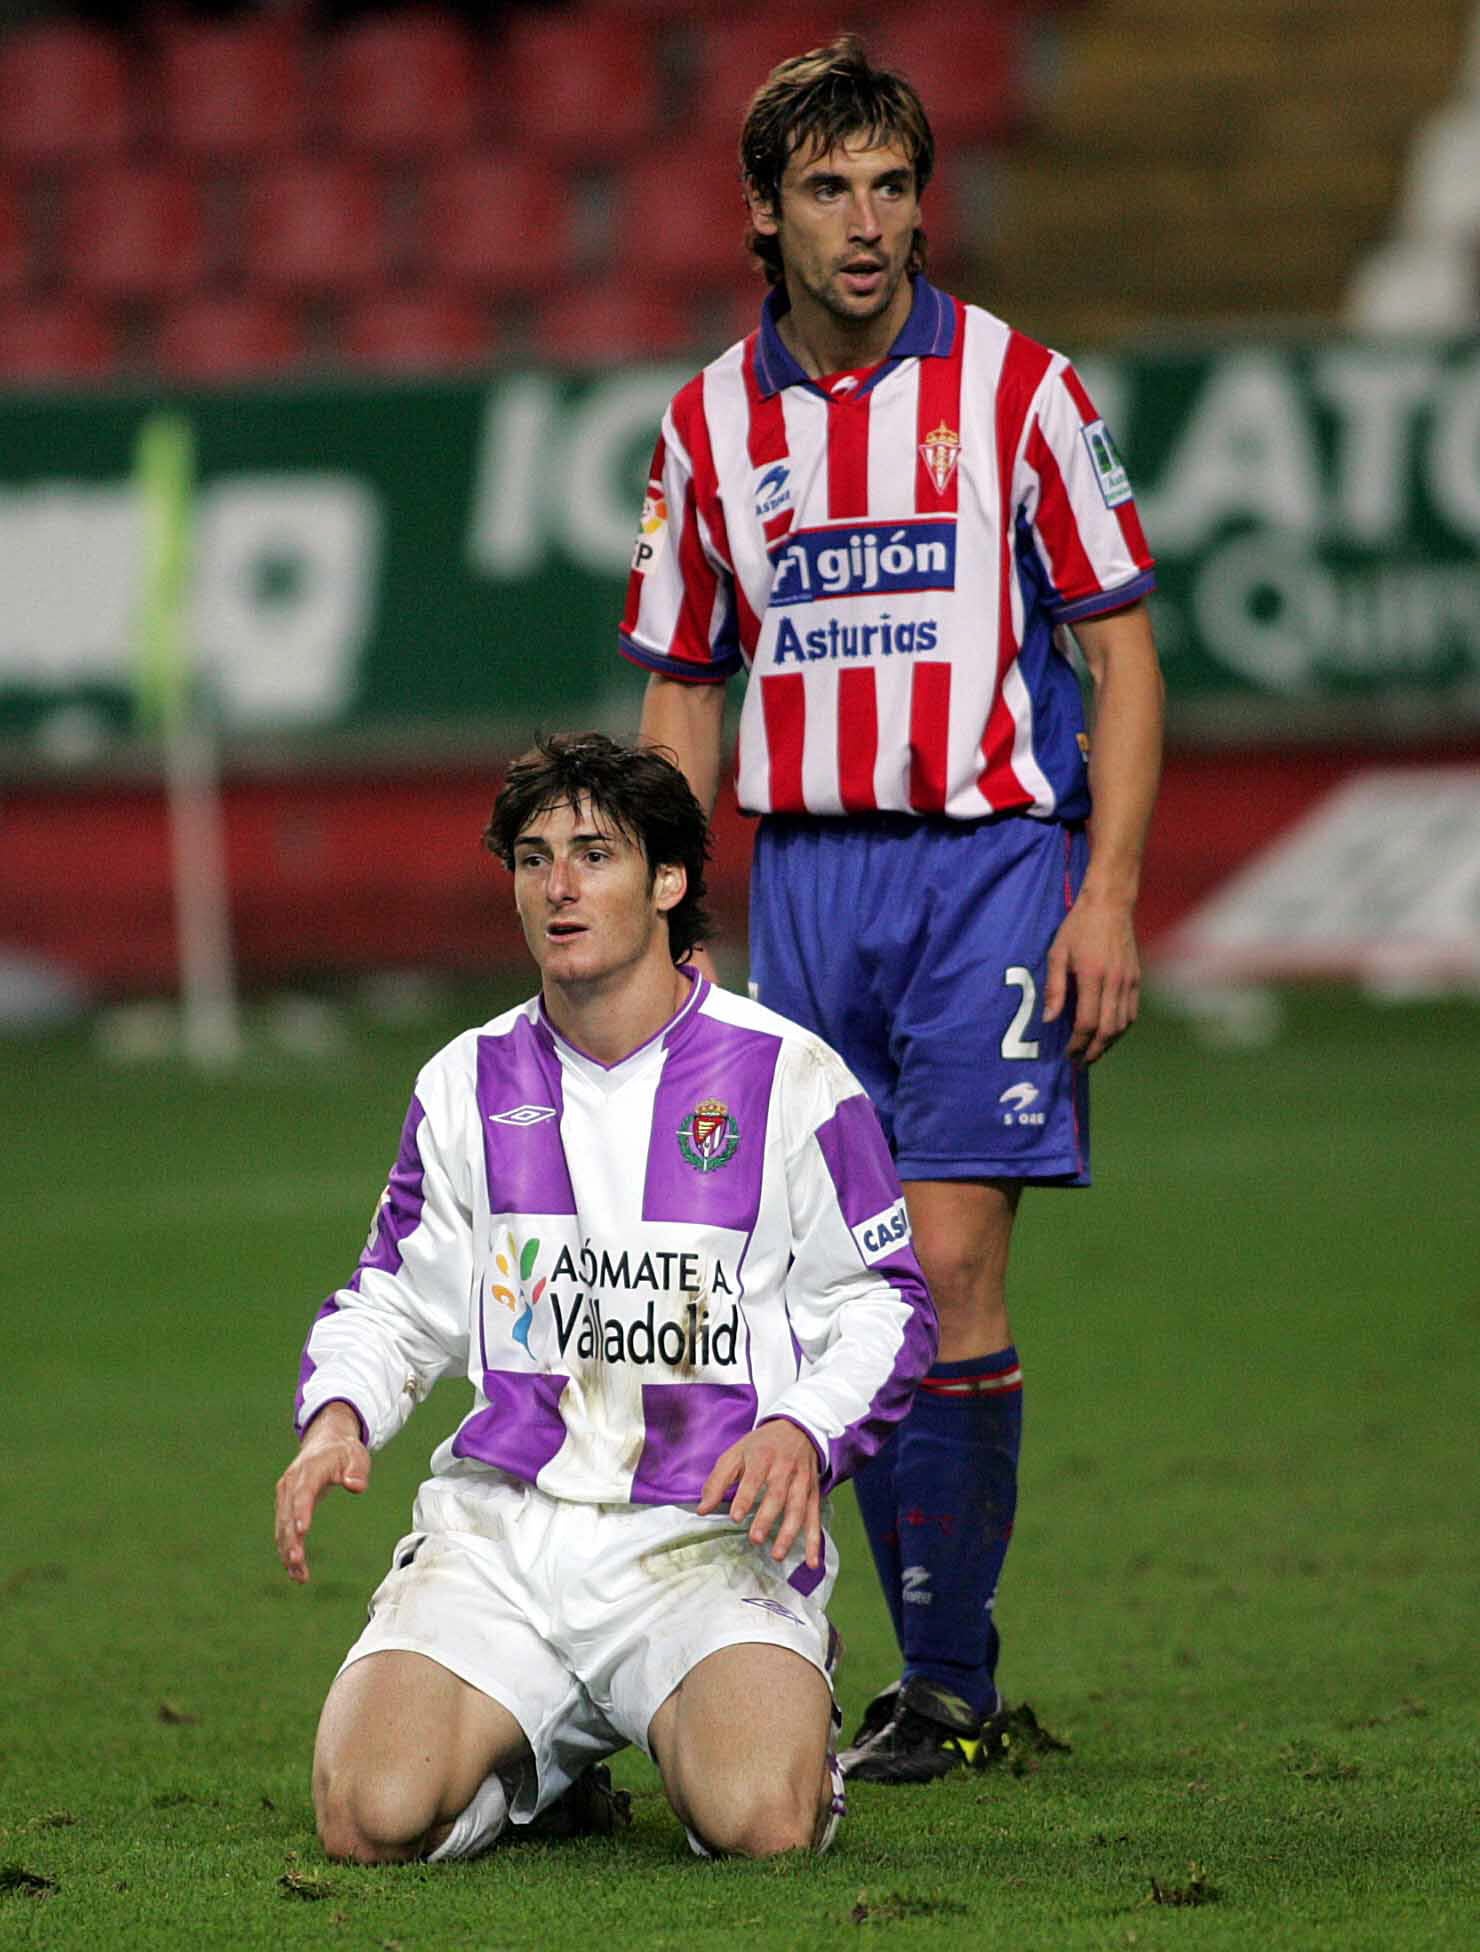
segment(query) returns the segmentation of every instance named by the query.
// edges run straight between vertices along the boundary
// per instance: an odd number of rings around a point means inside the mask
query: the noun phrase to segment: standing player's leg
[[[940,952],[921,958],[900,982],[893,1021],[901,1071],[894,1095],[895,1147],[917,1251],[941,1319],[941,1349],[894,1441],[885,1484],[873,1466],[860,1482],[860,1503],[872,1538],[897,1555],[903,1683],[873,1705],[842,1764],[852,1780],[916,1781],[976,1760],[983,1722],[998,1709],[995,1596],[1015,1518],[1023,1384],[1006,1304],[1005,1283],[1012,1229],[1022,1184],[1087,1182],[1087,1105],[1083,1077],[1066,1060],[1064,1023],[1041,1023],[1046,954],[1083,870],[1079,836],[1014,820],[971,833],[920,832],[914,879],[934,913]]]
[[[750,889],[750,987],[756,999],[822,1036],[845,1060],[872,1102],[892,1148],[896,1062],[890,1048],[891,972],[917,961],[924,949],[918,905],[910,898],[911,852],[897,843],[900,820],[819,821],[772,817],[761,820],[756,839]],[[899,1645],[905,1637],[895,1488],[898,1430],[853,1478],[853,1490]]]
[[[1021,1374],[1006,1305],[1007,1255],[1021,1187],[1014,1181],[909,1181],[904,1184],[915,1247],[941,1323],[939,1352],[906,1423],[857,1477],[855,1489],[903,1657],[902,1680],[926,1683],[964,1701],[971,1715],[960,1719],[968,1739],[998,1704],[995,1677],[998,1638],[991,1612],[1015,1516],[1022,1401]],[[897,1690],[890,1689],[872,1703],[854,1747],[893,1720]],[[941,1490],[960,1481],[970,1496],[943,1502]],[[981,1550],[966,1544],[980,1527]]]

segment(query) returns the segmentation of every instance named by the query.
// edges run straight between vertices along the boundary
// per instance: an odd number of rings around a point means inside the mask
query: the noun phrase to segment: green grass
[[[1266,1051],[1210,1054],[1181,1022],[1154,1017],[1103,1070],[1096,1106],[1097,1191],[1025,1202],[1014,1273],[1015,1316],[1029,1385],[1023,1501],[1001,1609],[1009,1685],[1074,1752],[914,1791],[855,1790],[840,1844],[826,1861],[755,1866],[694,1862],[641,1757],[616,1764],[637,1799],[635,1827],[616,1842],[514,1847],[474,1866],[366,1871],[326,1865],[313,1837],[306,1768],[319,1701],[407,1514],[412,1487],[464,1399],[448,1385],[376,1467],[370,1495],[320,1514],[311,1587],[291,1588],[270,1551],[270,1487],[289,1452],[288,1405],[304,1325],[359,1250],[417,1062],[474,1009],[391,1032],[358,1022],[346,1051],[324,1063],[258,1051],[238,1078],[195,1081],[168,1063],[105,1069],[82,1036],[8,1048],[0,1088],[8,1144],[4,1457],[0,1478],[0,1946],[461,1948],[971,1945],[1078,1952],[1080,1948],[1451,1948],[1475,1942],[1480,1744],[1477,1723],[1476,1343],[1480,1306],[1474,1173],[1480,1013],[1455,1004],[1378,1011],[1341,997],[1294,999],[1282,1038]],[[845,1567],[834,1609],[850,1647],[841,1687],[850,1719],[894,1662],[848,1495],[837,1502]]]

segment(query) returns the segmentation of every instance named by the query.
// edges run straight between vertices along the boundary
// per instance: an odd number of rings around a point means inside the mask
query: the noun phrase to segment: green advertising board
[[[612,649],[648,455],[662,408],[687,371],[645,366],[596,375],[512,370],[461,383],[206,394],[169,401],[190,423],[196,460],[189,631],[206,691],[228,732],[320,733],[349,728],[511,728],[569,717],[575,700],[588,721],[634,714],[641,680]],[[1274,730],[1331,721],[1480,722],[1480,341],[1394,346],[1346,341],[1142,349],[1078,362],[1127,460],[1160,571],[1156,617],[1174,706],[1200,725]],[[130,723],[143,541],[133,458],[140,427],[161,400],[144,395],[0,399],[0,737],[64,746]]]
[[[1129,462],[1147,533],[1158,559],[1157,628],[1173,703],[1201,724],[1258,727],[1374,726],[1480,724],[1480,339],[1454,343],[1401,345],[1343,340],[1160,351],[1079,363]]]

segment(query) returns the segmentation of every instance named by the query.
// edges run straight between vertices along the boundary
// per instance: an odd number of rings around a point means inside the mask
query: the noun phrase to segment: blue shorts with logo
[[[759,823],[751,879],[750,964],[753,990],[761,1002],[822,1035],[845,1059],[877,1107],[902,1179],[1000,1178],[1078,1186],[1090,1181],[1087,1075],[1065,1057],[1073,1020],[1072,1000],[1054,1024],[1041,1021],[1049,948],[1082,882],[1089,854],[1084,829],[1015,816],[969,822],[888,813],[837,819],[768,815]]]

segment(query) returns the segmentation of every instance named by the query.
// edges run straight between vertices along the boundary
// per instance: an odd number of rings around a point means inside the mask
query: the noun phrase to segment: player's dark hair
[[[663,748],[623,743],[597,732],[583,734],[539,736],[533,748],[511,763],[483,837],[485,846],[512,871],[516,840],[537,816],[557,807],[586,805],[640,846],[648,868],[649,888],[659,866],[680,866],[686,874],[686,893],[666,915],[671,956],[676,965],[713,934],[711,920],[705,908],[705,866],[710,852],[707,817],[684,776]]]
[[[859,37],[845,33],[828,44],[779,63],[752,98],[740,135],[741,176],[772,212],[779,212],[782,176],[793,155],[822,154],[838,146],[900,146],[914,167],[916,194],[923,192],[934,170],[934,136],[918,94],[902,74],[871,66]],[[783,281],[779,240],[750,229],[746,241],[773,286]],[[911,275],[926,270],[927,244],[924,229],[916,228],[907,269]]]

